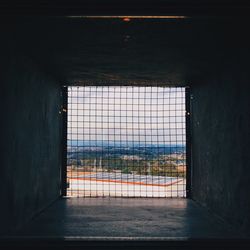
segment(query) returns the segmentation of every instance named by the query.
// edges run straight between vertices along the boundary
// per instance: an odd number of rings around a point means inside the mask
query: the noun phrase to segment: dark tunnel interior
[[[172,241],[191,239],[232,239],[249,241],[250,233],[250,173],[249,162],[250,134],[249,61],[250,51],[249,18],[215,17],[133,18],[64,17],[60,16],[34,17],[4,17],[1,23],[1,75],[2,137],[1,150],[2,154],[0,190],[1,194],[0,221],[1,244],[11,241],[34,238],[45,239],[52,238],[61,240],[65,237],[79,237],[89,242],[99,240],[129,240],[133,239]],[[136,199],[126,199],[62,198],[62,182],[64,139],[62,86],[92,86],[147,86],[190,87],[190,181],[191,189],[188,199],[162,199],[158,200]]]

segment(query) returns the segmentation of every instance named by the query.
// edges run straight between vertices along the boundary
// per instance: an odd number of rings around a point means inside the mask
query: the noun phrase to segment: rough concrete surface
[[[206,76],[198,83],[192,87],[192,98],[191,102],[192,108],[192,146],[193,160],[192,197],[197,201],[228,221],[239,229],[244,231],[250,236],[250,201],[249,197],[250,183],[250,170],[249,165],[250,157],[249,153],[250,143],[250,114],[249,81],[250,77],[249,73],[248,64],[249,50],[239,48],[236,55],[228,53],[227,58],[227,64],[223,64],[215,63],[217,70]]]
[[[2,71],[1,80],[1,103],[2,111],[1,116],[2,120],[1,137],[1,171],[0,192],[1,196],[0,217],[1,225],[0,229],[1,233],[7,233],[31,219],[33,215],[48,205],[60,195],[60,179],[61,149],[60,145],[61,139],[61,118],[59,113],[60,109],[60,85],[52,78],[41,72],[35,63],[24,55],[21,51],[17,52],[6,49],[1,58]]]
[[[79,237],[83,239],[106,239],[110,238],[115,239],[134,239],[138,238],[165,239],[178,239],[231,238],[236,238],[241,237],[238,233],[231,229],[223,222],[196,204],[192,200],[177,198],[168,199],[160,198],[69,198],[59,200],[38,216],[19,232],[15,233],[12,237],[57,238],[75,238]]]
[[[1,230],[5,231],[28,220],[36,212],[47,205],[59,195],[60,177],[60,132],[61,121],[59,117],[60,95],[60,87],[55,81],[45,76],[50,74],[60,81],[60,85],[69,84],[84,85],[85,83],[98,84],[153,84],[164,83],[170,86],[191,86],[193,98],[192,105],[192,197],[197,201],[245,232],[250,231],[249,166],[250,131],[249,96],[249,46],[250,42],[249,31],[249,20],[241,18],[193,18],[181,20],[137,20],[125,23],[120,19],[111,19],[103,20],[75,18],[6,18],[1,24],[1,49],[5,55],[7,46],[14,56],[1,56],[1,103],[4,108],[2,115],[3,125],[1,141],[2,162],[0,187],[2,200],[1,211]],[[33,61],[38,62],[36,67]],[[32,58],[31,62],[26,58]]]

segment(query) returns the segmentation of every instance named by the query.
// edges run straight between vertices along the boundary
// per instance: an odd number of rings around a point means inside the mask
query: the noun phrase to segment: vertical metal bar
[[[62,88],[62,159],[61,178],[61,194],[62,196],[66,196],[67,194],[67,115],[68,97],[68,87],[64,86]]]
[[[171,115],[169,115],[171,117],[169,120],[169,137],[170,153],[170,158],[173,153],[174,153],[172,145],[172,133],[171,124],[172,122]],[[171,113],[171,105],[172,103],[171,104],[172,99],[171,101],[172,95],[172,88],[169,88],[169,101],[168,99],[169,106],[168,108],[169,114]],[[170,192],[171,196],[170,194],[171,199],[173,196],[173,180],[171,177],[171,184],[170,188],[171,187]],[[170,176],[173,177],[173,175],[172,171],[173,167],[172,165],[173,165],[172,161],[170,161]],[[174,116],[175,118],[175,114],[174,112]]]
[[[191,167],[191,130],[190,121],[191,117],[190,98],[190,89],[188,86],[185,90],[186,116],[186,196],[187,198],[191,198],[191,175],[192,171]]]

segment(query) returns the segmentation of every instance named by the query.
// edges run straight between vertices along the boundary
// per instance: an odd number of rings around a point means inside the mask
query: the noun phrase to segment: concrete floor
[[[152,240],[161,240],[178,239],[182,240],[193,239],[211,239],[240,238],[241,236],[235,232],[221,220],[215,217],[202,208],[193,201],[188,199],[174,198],[165,199],[163,198],[97,198],[67,198],[60,199],[46,209],[35,218],[20,231],[14,234],[17,237],[51,238],[99,240],[118,240],[122,239],[135,240],[145,239]]]

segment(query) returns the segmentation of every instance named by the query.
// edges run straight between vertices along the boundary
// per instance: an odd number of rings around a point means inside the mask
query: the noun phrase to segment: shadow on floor
[[[189,248],[205,246],[215,248],[220,246],[220,244],[227,244],[229,248],[249,246],[249,241],[218,218],[214,216],[191,200],[174,198],[167,199],[159,198],[84,198],[65,198],[60,199],[40,214],[18,232],[15,233],[11,236],[12,244],[25,242],[26,246],[33,243],[37,246],[63,246],[74,247],[82,245],[91,247],[112,246],[137,247],[151,247],[155,246],[164,247],[168,246],[171,250],[177,247],[185,246]],[[8,243],[8,236],[4,241]]]

